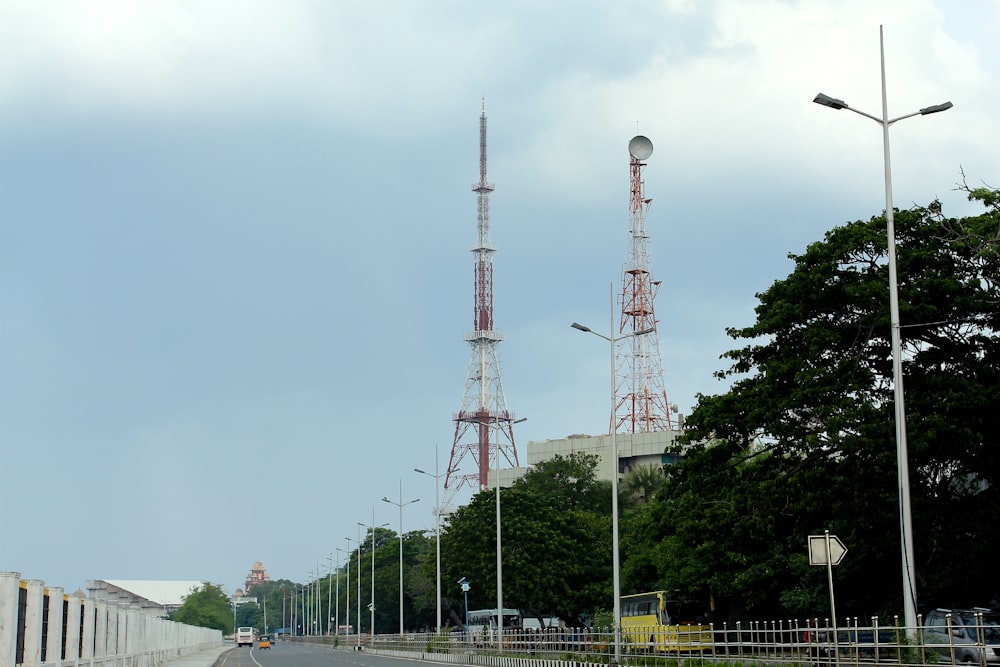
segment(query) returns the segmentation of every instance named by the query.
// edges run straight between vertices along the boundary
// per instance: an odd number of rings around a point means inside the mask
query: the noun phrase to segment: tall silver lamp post
[[[499,442],[496,451],[495,488],[496,518],[496,556],[497,568],[496,572],[497,604],[497,645],[500,652],[503,648],[503,587],[501,534],[501,513],[500,490],[500,450]],[[527,418],[513,420],[512,425],[524,422]]]
[[[333,607],[333,585],[334,563],[333,553],[331,553],[330,557],[327,558],[329,565],[328,590],[327,624],[327,636],[331,636],[331,623],[333,619],[332,613]],[[339,580],[339,572],[338,574],[338,582]]]
[[[389,524],[381,524],[378,526],[374,525],[375,516],[374,505],[372,511],[372,522],[370,526],[371,534],[371,595],[368,607],[370,614],[370,623],[369,634],[372,641],[374,638],[375,590],[375,581],[374,577],[375,571],[375,527],[384,527]],[[359,527],[369,527],[359,522]],[[359,643],[360,641],[360,632],[359,634]]]
[[[435,478],[435,504],[434,508],[435,524],[436,552],[436,601],[437,605],[436,628],[436,634],[440,635],[442,618],[441,595],[441,584],[440,519],[441,512],[439,494],[440,479],[446,475],[443,473],[439,474],[438,463],[438,449],[436,445],[435,450],[435,471],[434,475],[419,468],[414,468],[415,472]]]
[[[419,498],[407,502],[403,502],[402,497],[402,479],[399,485],[400,498],[399,502],[395,502],[383,496],[382,501],[393,505],[399,508],[399,634],[403,636],[404,628],[403,563],[403,514],[402,510],[404,506],[419,502]]]
[[[916,587],[913,550],[905,408],[901,352],[901,340],[893,208],[889,138],[889,126],[900,120],[919,115],[927,115],[947,110],[953,106],[951,101],[921,109],[889,120],[887,106],[883,26],[880,26],[882,116],[878,117],[851,107],[844,102],[821,93],[814,98],[815,103],[837,110],[846,109],[872,120],[882,126],[884,162],[885,202],[885,214],[887,226],[891,342],[893,371],[895,431],[896,435],[898,490],[900,519],[904,621],[907,633],[911,633],[917,628],[916,609]]]
[[[574,321],[572,328],[595,335],[609,342],[610,346],[611,382],[611,419],[610,426],[612,469],[612,509],[613,531],[613,591],[615,663],[620,665],[621,659],[621,611],[619,529],[618,490],[618,475],[619,465],[616,433],[617,429],[616,416],[617,409],[616,390],[616,343],[627,338],[652,333],[654,329],[648,328],[617,337],[604,335]],[[610,291],[610,332],[614,333],[614,296],[612,283]]]
[[[346,591],[345,610],[345,625],[350,629],[350,586],[351,582],[350,573],[351,562],[350,555],[350,550],[349,548],[345,550],[347,569],[346,574],[346,583],[345,587]],[[345,538],[348,543],[349,547],[352,541],[350,537]]]
[[[356,544],[357,560],[356,568],[357,572],[356,603],[356,622],[357,626],[355,630],[357,646],[356,650],[360,650],[361,642],[360,624],[361,574],[361,548],[362,544],[360,532],[360,526],[363,525],[359,523],[358,534],[358,539],[345,538],[349,544],[352,542]],[[349,596],[350,578],[347,582]],[[348,609],[348,620],[349,618],[349,607]],[[348,607],[349,605],[349,597],[348,598]]]
[[[335,611],[334,634],[339,637],[340,631],[339,600],[340,556],[343,550],[336,546],[337,557],[336,574]],[[348,555],[348,567],[349,569],[349,553]],[[349,571],[348,569],[348,582],[349,584]]]

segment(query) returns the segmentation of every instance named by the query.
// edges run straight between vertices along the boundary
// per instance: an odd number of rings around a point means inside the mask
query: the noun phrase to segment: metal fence
[[[931,633],[919,616],[917,628],[904,628],[899,617],[883,624],[877,617],[866,620],[852,618],[833,628],[826,619],[792,620],[711,625],[711,643],[703,641],[704,631],[700,627],[678,628],[678,643],[671,647],[655,641],[630,641],[623,634],[621,647],[622,663],[647,667],[717,663],[767,665],[816,665],[826,667],[872,664],[938,665],[957,664],[1000,667],[1000,644],[979,618],[980,627],[971,631],[972,639],[962,639],[962,634],[948,619],[948,625]],[[513,667],[529,664],[527,660],[552,660],[573,663],[609,664],[614,662],[614,633],[609,629],[577,628],[548,628],[540,629],[505,629],[501,639],[487,631],[467,633],[458,628],[438,635],[431,633],[368,635],[334,638],[299,638],[303,640],[337,644],[340,648],[360,650],[438,661]],[[650,628],[644,633],[628,628],[629,636],[652,636],[663,629]]]

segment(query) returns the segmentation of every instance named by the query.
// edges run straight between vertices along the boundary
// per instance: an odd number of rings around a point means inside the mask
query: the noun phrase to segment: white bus
[[[480,641],[484,639],[493,642],[497,624],[497,608],[489,609],[473,610],[468,612],[467,630],[472,641]],[[504,608],[503,613],[503,629],[521,628],[522,620],[519,610]]]
[[[238,627],[235,635],[237,646],[253,646],[255,635],[254,628],[250,627]]]

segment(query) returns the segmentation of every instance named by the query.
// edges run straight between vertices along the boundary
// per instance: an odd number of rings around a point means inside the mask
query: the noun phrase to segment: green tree
[[[264,581],[254,584],[248,595],[257,600],[256,604],[250,602],[239,605],[237,612],[238,626],[245,625],[256,627],[261,633],[268,632],[274,632],[277,628],[290,626],[291,620],[291,611],[292,591],[302,587],[286,579]]]
[[[233,633],[233,615],[228,596],[223,591],[221,586],[205,581],[202,585],[183,598],[183,604],[171,616],[172,620],[190,625],[217,629],[225,633]]]
[[[643,465],[634,467],[623,479],[620,488],[620,493],[628,504],[635,506],[649,501],[661,487],[664,479],[662,465]]]
[[[733,364],[718,377],[733,381],[729,392],[701,397],[689,419],[685,461],[668,468],[664,488],[650,509],[636,519],[649,534],[642,548],[667,586],[691,592],[703,591],[741,611],[821,613],[825,581],[806,561],[806,536],[829,529],[847,542],[851,554],[838,569],[838,610],[848,614],[890,616],[901,611],[900,560],[886,253],[885,219],[881,216],[840,226],[793,259],[794,271],[759,295],[755,324],[727,332],[746,345],[723,355]],[[896,213],[895,222],[917,574],[923,604],[981,605],[1000,585],[990,557],[1000,541],[991,529],[1000,517],[1000,363],[997,192],[976,190],[969,196],[986,204],[986,214],[956,221],[945,218],[938,203]]]
[[[555,614],[570,624],[578,624],[598,606],[606,606],[611,594],[610,550],[611,546],[610,485],[595,480],[596,457],[578,454],[569,457],[558,457],[537,465],[509,488],[501,490],[504,605],[520,609],[527,616],[539,617]],[[443,579],[457,608],[463,607],[462,594],[453,582],[463,577],[472,581],[473,587],[469,595],[469,606],[474,609],[495,607],[496,557],[496,498],[494,490],[479,492],[469,503],[452,514],[442,538]]]

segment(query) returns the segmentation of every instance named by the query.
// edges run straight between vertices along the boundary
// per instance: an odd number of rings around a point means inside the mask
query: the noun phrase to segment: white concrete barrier
[[[19,572],[0,572],[0,665],[79,667],[154,667],[176,657],[223,644],[223,635],[218,630],[181,624],[108,602],[64,594],[61,587],[45,587],[43,580],[21,580]]]

